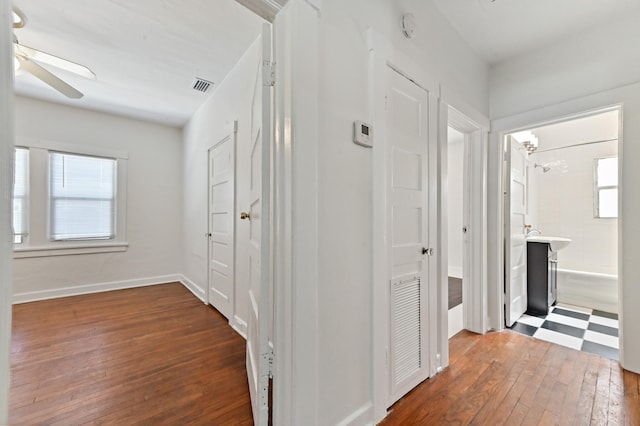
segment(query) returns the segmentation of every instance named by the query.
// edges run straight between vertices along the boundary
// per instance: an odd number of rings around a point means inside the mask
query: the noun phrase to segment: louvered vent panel
[[[420,279],[393,284],[393,304],[394,308],[393,329],[393,353],[394,357],[393,374],[394,383],[398,385],[421,368],[421,343]]]
[[[206,93],[213,84],[212,82],[203,79],[197,78],[193,81],[192,87],[193,89],[201,92]]]

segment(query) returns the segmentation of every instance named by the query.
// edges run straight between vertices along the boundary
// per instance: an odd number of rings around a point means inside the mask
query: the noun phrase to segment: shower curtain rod
[[[538,153],[546,152],[551,151],[581,146],[602,143],[615,141],[619,140],[616,137],[615,139],[601,140],[596,141],[582,142],[577,144],[569,145],[561,147],[551,148],[547,149],[537,150],[530,154],[531,155]]]

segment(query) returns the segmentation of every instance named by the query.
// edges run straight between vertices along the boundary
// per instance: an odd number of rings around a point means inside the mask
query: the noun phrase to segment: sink
[[[537,235],[527,236],[526,240],[531,242],[535,242],[548,243],[550,246],[550,250],[555,252],[567,247],[572,240],[568,238]]]

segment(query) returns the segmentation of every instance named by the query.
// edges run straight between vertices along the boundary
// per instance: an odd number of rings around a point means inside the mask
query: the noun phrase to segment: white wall
[[[598,158],[615,157],[618,151],[618,115],[616,111],[596,116],[543,127],[533,130],[539,140],[539,151],[530,156],[530,177],[537,182],[537,221],[532,223],[535,228],[540,228],[544,235],[567,237],[572,239],[571,244],[559,253],[559,268],[578,271],[614,275],[618,275],[617,238],[618,219],[594,218],[594,160]],[[565,147],[583,142],[616,139],[610,142],[544,151],[550,148]],[[551,170],[545,173],[539,168],[532,169],[534,163],[551,165]]]
[[[208,149],[226,135],[234,120],[238,121],[236,153],[236,211],[247,211],[249,204],[249,163],[251,112],[252,95],[260,61],[259,54],[260,43],[256,40],[231,71],[194,115],[184,129],[183,174],[183,205],[184,251],[183,255],[184,275],[192,284],[196,286],[204,298],[208,282],[207,256],[208,240],[204,236],[208,229],[207,216]],[[247,223],[236,223],[236,263],[235,318],[228,318],[241,332],[246,321],[248,309],[248,250],[249,231]]]
[[[636,338],[640,333],[640,311],[636,308],[640,300],[640,286],[636,285],[640,270],[640,264],[637,260],[640,253],[640,229],[635,224],[635,218],[640,217],[640,199],[632,194],[634,183],[640,181],[640,170],[634,160],[640,157],[640,88],[640,51],[636,48],[640,37],[639,16],[635,15],[609,24],[605,27],[579,34],[540,51],[512,59],[493,68],[491,79],[491,111],[493,133],[489,169],[494,171],[489,180],[494,195],[489,199],[491,232],[497,232],[499,199],[494,189],[500,188],[496,161],[500,156],[499,132],[533,125],[562,116],[623,102],[623,127],[621,184],[626,192],[622,201],[619,253],[620,260],[621,340],[621,359],[623,367],[640,373],[640,341]],[[490,256],[490,281],[499,282],[499,244],[494,244]],[[499,306],[493,306],[492,316],[499,316]],[[492,297],[499,298],[497,291]]]
[[[492,66],[490,76],[491,120],[522,112],[637,82],[640,75],[640,49],[636,48],[640,35],[639,14],[635,13],[624,18],[584,32],[575,34],[550,46],[510,59]]]
[[[451,89],[468,104],[482,112],[487,113],[487,67],[460,38],[429,1],[354,1],[327,0],[320,3],[319,24],[319,78],[317,168],[319,177],[316,188],[308,188],[317,194],[318,220],[308,226],[317,226],[317,289],[306,289],[307,282],[297,282],[295,286],[310,292],[317,290],[317,343],[317,400],[312,405],[316,407],[317,419],[306,418],[308,424],[362,423],[370,417],[372,375],[382,373],[372,370],[371,345],[371,315],[385,315],[385,311],[371,313],[372,252],[372,152],[351,142],[353,120],[369,119],[371,101],[368,96],[369,55],[367,33],[370,27],[394,44],[396,50],[410,56],[421,68]],[[413,12],[417,21],[416,37],[409,41],[401,34],[400,17],[405,12]],[[295,173],[303,176],[306,171],[297,169]]]
[[[464,134],[450,127],[448,128],[448,165],[447,169],[448,195],[448,264],[450,277],[462,278],[463,268],[463,235],[462,231],[463,223],[463,192],[464,160]]]
[[[178,278],[181,271],[181,254],[182,247],[181,224],[182,211],[181,200],[181,131],[177,129],[101,113],[64,106],[22,97],[15,97],[15,136],[125,151],[129,154],[127,170],[127,232],[128,250],[121,252],[14,259],[14,298],[25,300],[92,291],[101,286],[113,287],[156,283]]]

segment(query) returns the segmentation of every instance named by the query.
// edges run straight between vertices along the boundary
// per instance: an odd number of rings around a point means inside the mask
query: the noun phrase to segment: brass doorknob
[[[246,212],[241,212],[240,215],[240,219],[243,220],[250,220],[250,214]]]

